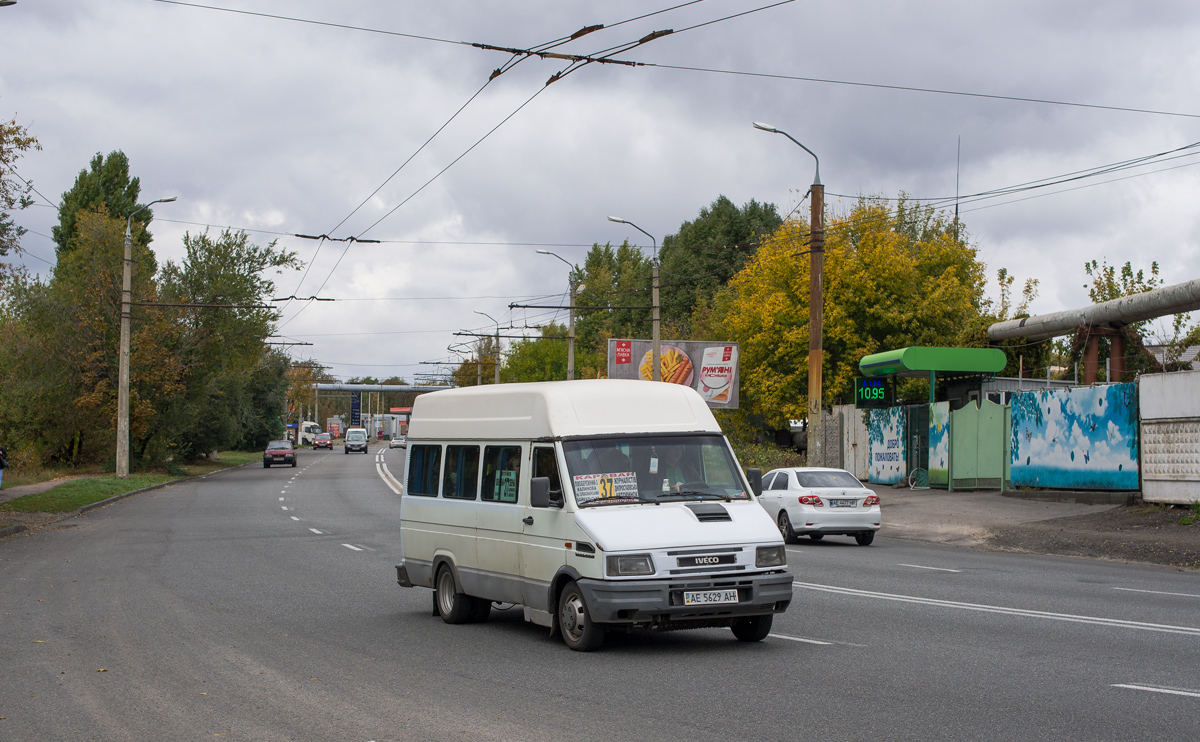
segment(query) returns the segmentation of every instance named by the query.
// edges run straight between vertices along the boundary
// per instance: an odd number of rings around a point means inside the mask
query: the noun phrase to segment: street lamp
[[[753,126],[757,129],[785,136],[812,156],[816,162],[816,171],[811,190],[810,245],[810,302],[809,345],[808,450],[808,465],[813,466],[824,466],[821,418],[823,358],[823,251],[825,238],[823,215],[823,202],[824,188],[819,176],[819,158],[810,149],[787,133],[774,127],[758,122],[753,122]]]
[[[500,349],[499,326],[498,321],[485,312],[474,310],[475,313],[482,315],[493,321],[496,325],[495,338],[495,384],[500,384],[500,362],[501,360]]]
[[[177,197],[170,197],[153,201],[132,212],[127,219],[127,225],[124,242],[119,358],[116,465],[116,477],[122,479],[129,478],[129,440],[130,434],[129,413],[130,356],[131,285],[132,281],[132,253],[131,224],[133,216],[155,204],[173,202]]]
[[[629,225],[651,238],[653,246],[652,269],[652,381],[661,381],[660,359],[661,355],[660,320],[659,289],[659,264],[657,256],[657,243],[655,237],[630,221],[609,215],[608,220],[617,223]]]
[[[576,282],[573,276],[569,273],[570,300],[568,334],[568,349],[567,380],[575,380],[575,308],[577,292],[584,286]],[[553,252],[545,250],[537,249],[536,253],[552,256],[567,264],[573,271],[575,266],[565,259]]]

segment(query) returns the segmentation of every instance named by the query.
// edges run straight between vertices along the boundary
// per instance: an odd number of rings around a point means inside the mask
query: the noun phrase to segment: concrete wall
[[[1149,502],[1185,504],[1200,499],[1200,371],[1144,375],[1139,380],[1140,435],[1142,460],[1141,465],[1143,499]]]
[[[904,406],[870,410],[868,426],[869,448],[869,481],[873,483],[892,484],[904,482],[907,476],[905,445],[907,411]]]
[[[1013,486],[1091,490],[1138,490],[1138,419],[1137,384],[1129,383],[1028,392],[1013,395],[1011,399],[1011,482]]]

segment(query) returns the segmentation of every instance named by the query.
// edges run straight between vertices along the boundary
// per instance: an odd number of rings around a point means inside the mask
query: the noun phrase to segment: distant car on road
[[[321,433],[316,435],[313,441],[313,449],[324,448],[332,450],[333,446],[331,433]]]
[[[398,448],[406,448],[406,440],[403,435],[395,434],[390,439],[388,445],[389,449]]]
[[[344,453],[348,454],[352,451],[356,452],[360,451],[366,455],[368,452],[368,442],[367,431],[362,428],[351,428],[346,431],[344,446]]]
[[[272,464],[289,465],[293,467],[297,467],[297,462],[296,451],[291,441],[285,440],[277,440],[269,442],[263,456],[263,464],[264,468],[270,468]]]
[[[762,493],[758,501],[775,521],[787,543],[796,543],[801,535],[816,541],[827,535],[852,535],[860,546],[870,545],[881,526],[880,498],[847,471],[841,469],[802,467],[772,470],[763,477]]]

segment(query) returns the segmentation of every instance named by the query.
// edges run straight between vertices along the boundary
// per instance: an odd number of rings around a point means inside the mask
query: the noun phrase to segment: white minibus
[[[681,385],[628,380],[582,380],[469,387],[428,393],[417,398],[412,409],[400,516],[402,563],[396,566],[399,585],[433,588],[435,612],[449,624],[486,620],[493,603],[521,604],[525,619],[559,633],[570,648],[583,651],[598,648],[609,630],[650,631],[728,626],[741,641],[759,641],[769,634],[774,614],[786,610],[793,592],[782,536],[754,496],[761,488],[761,472],[752,468],[745,476],[713,415],[697,391]]]

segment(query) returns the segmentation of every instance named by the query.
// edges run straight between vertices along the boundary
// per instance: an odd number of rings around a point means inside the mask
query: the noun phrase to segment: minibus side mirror
[[[550,480],[546,477],[535,477],[531,479],[531,488],[530,503],[531,507],[540,508],[549,508],[551,503],[550,496]]]
[[[751,489],[756,496],[761,496],[762,492],[762,471],[758,468],[750,468],[745,471],[750,484]]]

